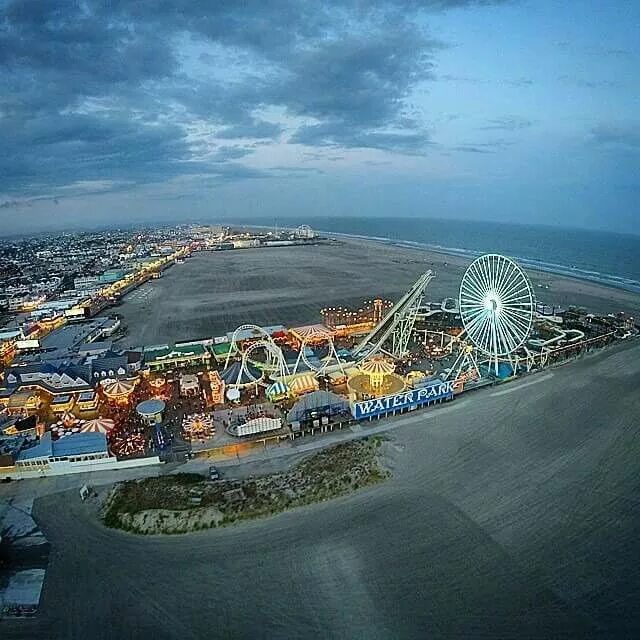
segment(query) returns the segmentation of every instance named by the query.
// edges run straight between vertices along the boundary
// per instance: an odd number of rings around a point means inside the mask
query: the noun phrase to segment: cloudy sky
[[[175,221],[224,216],[280,218],[325,215],[401,215],[558,224],[638,233],[640,189],[640,5],[636,0],[569,2],[546,1],[389,0],[376,3],[359,0],[216,0],[209,2],[189,0],[17,0],[0,2],[0,233],[147,220]]]

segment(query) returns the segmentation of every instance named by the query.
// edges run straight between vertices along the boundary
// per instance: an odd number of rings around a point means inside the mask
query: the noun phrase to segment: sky
[[[416,216],[556,225],[639,233],[640,157],[640,2],[634,1],[603,2],[419,0],[367,2],[360,0],[213,0],[112,0],[108,3],[91,0],[0,0],[0,234],[144,222],[177,222],[226,218],[294,218],[298,224],[313,216]]]

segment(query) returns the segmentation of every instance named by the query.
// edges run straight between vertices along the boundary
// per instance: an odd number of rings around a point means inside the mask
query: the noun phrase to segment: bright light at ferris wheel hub
[[[502,309],[502,304],[500,299],[496,292],[491,292],[487,294],[484,300],[484,307],[489,311],[499,315]]]

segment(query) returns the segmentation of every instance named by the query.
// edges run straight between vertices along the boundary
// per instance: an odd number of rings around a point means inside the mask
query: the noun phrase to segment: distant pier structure
[[[295,231],[295,236],[300,239],[315,239],[316,235],[313,229],[308,225],[304,224],[297,227]]]

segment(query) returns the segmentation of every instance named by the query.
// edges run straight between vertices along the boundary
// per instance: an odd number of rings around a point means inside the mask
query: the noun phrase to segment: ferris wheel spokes
[[[464,274],[461,282],[459,296],[459,307],[464,328],[470,342],[482,353],[488,357],[491,369],[498,375],[498,365],[500,358],[512,362],[512,356],[523,346],[531,331],[534,307],[533,291],[528,279],[520,267],[513,260],[497,254],[489,254],[480,257],[473,261]]]

